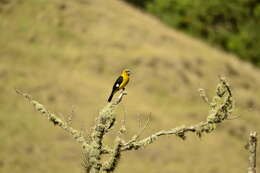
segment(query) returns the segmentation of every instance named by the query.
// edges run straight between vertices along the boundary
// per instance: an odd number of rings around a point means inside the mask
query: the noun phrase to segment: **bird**
[[[128,69],[124,69],[119,77],[118,77],[113,86],[112,91],[108,99],[108,102],[112,102],[111,101],[115,93],[122,89],[123,90],[125,90],[125,86],[127,85],[129,81],[129,76],[133,73]]]

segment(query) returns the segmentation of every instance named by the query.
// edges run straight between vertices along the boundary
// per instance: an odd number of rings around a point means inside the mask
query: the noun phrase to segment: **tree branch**
[[[255,132],[250,132],[249,140],[248,144],[249,156],[249,162],[248,173],[256,173],[256,152],[257,148],[256,150],[257,146],[257,133]]]
[[[126,142],[118,136],[113,147],[108,146],[104,144],[104,137],[113,127],[116,121],[115,110],[118,105],[122,100],[125,95],[127,95],[126,91],[121,92],[114,102],[109,103],[100,111],[90,136],[91,137],[88,142],[81,132],[71,127],[71,117],[68,118],[68,121],[64,121],[54,114],[49,112],[42,104],[32,99],[29,95],[16,90],[16,92],[28,100],[35,108],[38,111],[55,125],[60,127],[72,135],[75,140],[82,145],[84,152],[83,165],[86,173],[98,173],[102,172],[107,173],[113,172],[119,162],[122,151],[137,150],[155,142],[160,136],[171,135],[175,135],[185,140],[187,132],[194,132],[199,138],[205,133],[209,133],[216,129],[217,125],[230,117],[233,109],[233,100],[231,90],[229,85],[224,78],[220,78],[220,83],[217,85],[216,94],[210,103],[208,99],[201,89],[201,96],[210,108],[209,114],[206,119],[206,120],[195,125],[178,127],[168,130],[161,130],[143,139],[139,140],[141,134],[149,124],[149,118],[143,128],[127,142]],[[110,157],[106,161],[100,157],[104,154],[110,154]],[[123,121],[123,129],[125,125]],[[253,162],[255,167],[255,161]],[[248,172],[252,173],[256,172]]]
[[[221,123],[225,120],[227,120],[230,116],[232,112],[233,108],[233,102],[232,93],[229,85],[226,81],[225,78],[221,77],[220,82],[217,86],[216,91],[216,96],[214,96],[212,100],[209,104],[210,108],[209,114],[207,117],[206,121],[190,126],[182,126],[168,130],[162,130],[155,133],[141,140],[137,141],[136,135],[135,135],[127,142],[123,143],[122,148],[121,146],[121,151],[136,150],[137,150],[150,144],[151,144],[157,140],[160,136],[171,135],[175,135],[184,139],[186,138],[186,134],[187,132],[191,132],[195,133],[198,137],[201,137],[203,133],[209,133],[216,129],[217,124]],[[107,148],[102,148],[102,152],[103,154],[112,153],[112,150],[106,147]],[[204,99],[206,98],[201,98]]]
[[[113,172],[115,169],[119,161],[121,154],[122,141],[121,140],[118,136],[115,141],[115,146],[113,151],[112,152],[111,158],[106,162],[104,164],[102,168],[102,172],[107,173]]]
[[[217,124],[220,123],[225,120],[231,115],[233,108],[233,102],[231,90],[229,85],[226,81],[225,78],[221,77],[220,82],[217,86],[216,92],[216,96],[214,97],[213,98],[211,103],[209,104],[211,109],[206,121],[193,126],[186,127],[184,126],[179,127],[169,130],[163,130],[155,133],[150,136],[139,141],[132,139],[128,142],[124,144],[121,150],[123,151],[130,150],[136,150],[149,144],[151,144],[158,139],[158,137],[166,135],[171,135],[173,134],[184,139],[186,138],[186,133],[189,132],[195,132],[197,136],[202,137],[200,136],[204,133],[209,133],[213,131],[216,127]]]
[[[107,104],[100,112],[95,125],[92,132],[91,137],[90,150],[86,153],[88,154],[91,167],[90,170],[91,173],[98,173],[102,167],[103,166],[101,162],[101,155],[105,152],[102,152],[103,144],[103,140],[104,136],[113,126],[115,122],[115,116],[114,112],[117,105],[122,101],[123,97],[123,96],[127,95],[126,91],[122,91],[114,102],[110,103]],[[121,142],[120,145],[119,150],[121,147]],[[114,154],[113,150],[111,153]]]
[[[44,116],[51,122],[56,126],[58,126],[65,130],[67,132],[72,135],[72,136],[77,142],[81,144],[83,149],[85,149],[89,147],[86,140],[81,132],[73,128],[66,122],[65,122],[53,113],[49,112],[43,105],[36,101],[31,98],[31,96],[16,89],[15,92],[24,97],[27,101],[34,106],[34,108]]]
[[[200,133],[205,130],[207,129],[208,131],[208,124],[206,123],[202,123],[200,124],[195,126],[185,127],[183,126],[179,127],[169,130],[162,130],[151,135],[139,141],[131,140],[125,144],[123,146],[121,150],[123,151],[130,150],[136,150],[142,147],[144,147],[155,142],[158,138],[158,137],[166,135],[175,135],[184,139],[187,137],[185,136],[187,132],[195,132],[198,130],[200,130],[199,134]]]

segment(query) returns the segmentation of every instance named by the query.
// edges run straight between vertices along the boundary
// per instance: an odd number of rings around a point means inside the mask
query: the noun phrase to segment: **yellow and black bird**
[[[121,74],[117,79],[114,84],[112,90],[110,97],[108,98],[108,102],[111,102],[112,99],[114,94],[121,89],[123,89],[124,90],[126,85],[127,85],[129,81],[129,76],[133,73],[128,69],[124,69]]]

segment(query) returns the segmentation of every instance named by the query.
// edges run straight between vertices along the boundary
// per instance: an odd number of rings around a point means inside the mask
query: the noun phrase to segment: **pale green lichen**
[[[44,106],[35,100],[32,99],[29,95],[18,90],[16,90],[17,93],[21,95],[31,103],[37,111],[41,113],[44,116],[51,122],[55,125],[57,125],[72,135],[72,136],[76,141],[82,145],[82,148],[88,148],[88,145],[82,134],[78,131],[69,126],[66,122],[63,121],[59,118],[54,113],[50,113]]]
[[[121,142],[115,144],[115,148],[114,151],[110,150],[110,152],[105,152],[111,154],[110,159],[106,162],[101,162],[101,155],[104,154],[103,149],[104,149],[103,144],[104,135],[109,132],[109,131],[114,125],[116,120],[114,112],[116,107],[120,102],[125,94],[121,94],[118,99],[114,102],[113,103],[109,103],[101,110],[97,119],[95,125],[91,134],[91,140],[89,146],[90,146],[88,152],[88,160],[90,164],[88,168],[90,173],[107,172],[112,172],[115,168],[117,164],[120,157]]]
[[[224,78],[220,78],[220,82],[217,86],[216,92],[216,96],[214,96],[210,105],[211,105],[211,109],[207,118],[207,122],[212,123],[219,123],[228,118],[231,114],[233,110],[233,101],[232,94],[230,88],[228,84],[225,80]]]
[[[114,147],[110,147],[104,144],[104,137],[113,127],[116,121],[116,118],[114,113],[117,106],[121,101],[123,96],[127,94],[123,91],[115,101],[116,102],[109,103],[100,111],[88,141],[81,132],[71,127],[71,119],[67,121],[64,121],[54,114],[49,112],[43,105],[33,99],[27,94],[25,94],[17,90],[17,93],[25,97],[35,108],[39,112],[55,125],[60,127],[71,134],[75,140],[81,144],[84,151],[83,162],[85,173],[110,173],[114,171],[118,164],[122,151],[133,150],[137,150],[155,142],[160,136],[169,135],[175,135],[184,140],[187,132],[194,132],[199,138],[205,133],[210,133],[216,129],[217,125],[230,117],[234,107],[232,95],[229,85],[224,78],[220,78],[220,82],[217,86],[216,93],[210,104],[204,90],[200,90],[203,100],[209,104],[210,110],[208,115],[206,121],[197,124],[192,126],[182,126],[168,130],[162,130],[138,141],[140,134],[135,135],[127,142],[125,142],[118,136],[115,141]],[[101,160],[103,154],[109,154],[108,160]]]
[[[174,134],[183,139],[186,139],[186,135],[184,135],[188,132],[195,132],[195,134],[199,137],[200,137],[205,133],[210,133],[216,129],[217,125],[227,119],[229,118],[232,113],[234,105],[231,90],[229,85],[224,78],[220,78],[220,82],[217,86],[216,92],[216,96],[214,96],[211,103],[209,103],[210,107],[209,115],[207,116],[207,120],[196,125],[187,127],[186,126],[182,126],[169,130],[163,130],[156,133],[146,138],[139,141],[134,141],[125,143],[122,148],[123,151],[128,150],[136,150],[149,144],[153,143],[160,136],[166,135],[170,135]],[[205,93],[202,97],[206,97]],[[209,99],[205,98],[203,98],[207,100]]]
[[[110,159],[104,163],[102,168],[102,172],[106,173],[110,173],[114,171],[120,159],[121,154],[121,150],[122,144],[121,140],[118,136],[118,138],[116,138],[114,149],[112,152]]]

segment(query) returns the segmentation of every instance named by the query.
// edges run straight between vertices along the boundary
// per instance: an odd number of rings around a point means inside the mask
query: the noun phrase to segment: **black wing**
[[[112,91],[113,90],[114,91],[119,89],[119,87],[123,81],[123,77],[121,76],[119,76],[114,84]]]

